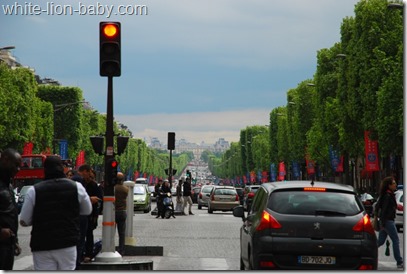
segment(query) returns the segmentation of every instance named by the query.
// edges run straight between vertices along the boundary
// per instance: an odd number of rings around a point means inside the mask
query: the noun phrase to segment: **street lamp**
[[[6,50],[10,50],[15,49],[15,46],[8,46],[0,48],[0,51]]]
[[[54,111],[53,119],[54,127],[53,149],[53,153],[56,154],[56,142],[60,140],[61,139],[56,138],[57,131],[56,130],[56,117],[55,113],[69,106],[80,104],[86,104],[89,102],[82,100],[84,101],[80,101],[68,103],[63,104],[53,105]]]

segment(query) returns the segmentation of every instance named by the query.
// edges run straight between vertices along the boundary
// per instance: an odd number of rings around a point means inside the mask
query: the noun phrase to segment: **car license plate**
[[[330,265],[335,264],[336,259],[335,257],[325,256],[299,256],[298,259],[298,263],[301,264],[321,264]]]

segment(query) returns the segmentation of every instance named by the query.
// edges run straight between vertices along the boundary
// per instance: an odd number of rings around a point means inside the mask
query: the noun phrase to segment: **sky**
[[[312,78],[316,71],[316,57],[319,50],[331,47],[340,40],[340,27],[344,18],[353,17],[356,0],[211,0],[133,0],[98,1],[90,0],[32,0],[2,0],[0,4],[0,47],[16,46],[12,53],[22,65],[30,67],[42,78],[51,78],[66,86],[75,86],[82,89],[84,98],[98,113],[106,113],[107,87],[107,78],[99,76],[99,21],[121,21],[121,76],[113,79],[115,121],[125,124],[132,132],[134,137],[144,139],[148,142],[153,137],[158,137],[162,143],[167,143],[167,132],[175,132],[176,140],[185,139],[190,142],[213,144],[221,137],[232,143],[239,141],[240,131],[248,126],[269,124],[269,114],[275,108],[287,104],[286,95],[288,90],[296,88],[299,83]]]

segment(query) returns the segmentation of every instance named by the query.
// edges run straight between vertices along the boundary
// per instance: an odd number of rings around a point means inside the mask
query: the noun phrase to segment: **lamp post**
[[[53,153],[56,154],[56,142],[60,140],[61,139],[57,138],[56,121],[56,117],[55,113],[69,106],[88,103],[87,101],[79,101],[75,102],[67,103],[63,104],[53,105],[54,111],[53,120],[54,128],[53,149]]]

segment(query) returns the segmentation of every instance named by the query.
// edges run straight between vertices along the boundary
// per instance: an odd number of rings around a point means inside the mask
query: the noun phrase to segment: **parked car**
[[[34,187],[31,185],[26,185],[28,186],[23,186],[20,191],[18,195],[18,199],[17,204],[18,214],[20,214],[25,198],[25,196],[28,191],[31,187]]]
[[[134,203],[134,211],[142,211],[145,213],[147,213],[151,211],[151,196],[150,192],[149,192],[146,184],[135,184],[134,187],[133,191]]]
[[[254,196],[257,190],[259,189],[260,185],[246,185],[244,189],[243,206],[246,211],[249,211]]]
[[[398,231],[400,231],[400,230],[402,227],[404,232],[403,224],[404,226],[404,210],[403,201],[404,191],[399,189],[395,193],[396,200],[397,204],[396,215],[395,223]]]
[[[199,192],[200,194],[201,188],[202,187],[193,187],[192,190],[192,197],[191,195],[192,201],[193,203],[197,203]]]
[[[348,185],[320,182],[298,181],[286,181],[284,182],[263,183],[255,194],[251,208],[246,214],[242,205],[237,207],[233,210],[233,216],[242,218],[243,224],[240,230],[240,269],[307,270],[376,270],[378,262],[377,236],[372,226],[369,215],[364,211],[364,207],[353,188]]]
[[[240,187],[235,187],[236,190],[239,196],[239,199],[240,205],[243,205],[244,193],[244,189]]]
[[[210,193],[212,190],[214,186],[212,185],[203,185],[200,192],[198,196],[197,205],[198,203],[198,209],[202,209],[202,207],[206,207],[208,206],[208,202]]]
[[[215,211],[232,211],[234,207],[238,206],[240,205],[239,198],[239,197],[235,188],[236,187],[230,186],[214,186],[210,194],[208,202],[208,213],[212,213]]]

